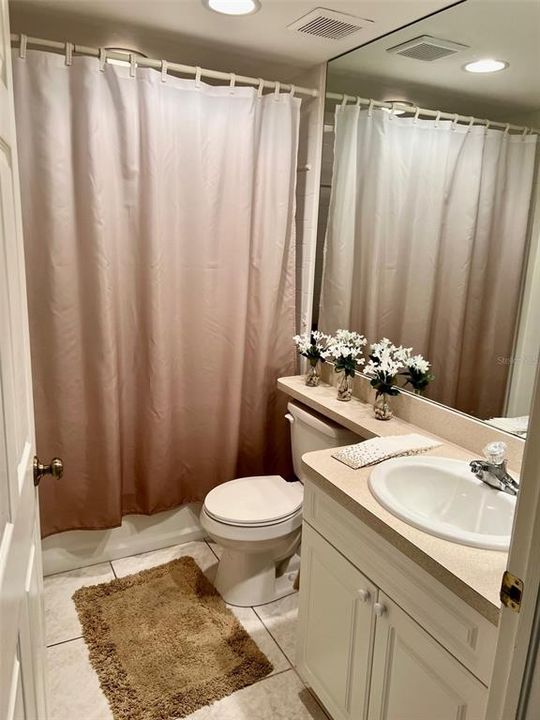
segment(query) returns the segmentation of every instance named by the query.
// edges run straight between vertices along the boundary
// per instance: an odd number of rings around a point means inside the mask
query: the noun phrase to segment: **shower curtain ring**
[[[468,129],[467,127],[467,132],[470,132],[474,123],[474,119],[476,119],[472,116],[470,116],[469,120]]]
[[[457,124],[459,119],[459,115],[457,114],[455,114],[452,123],[451,130],[454,131],[456,130]]]
[[[27,41],[28,41],[27,35],[21,33],[20,38],[19,56],[22,60],[26,58],[27,45]]]
[[[370,99],[369,103],[368,112],[368,116],[371,117],[373,109],[374,101],[373,99]],[[391,112],[392,113],[393,111],[393,106]]]
[[[234,92],[236,81],[236,77],[235,73],[230,73],[230,81],[229,90],[230,94],[234,94]]]
[[[529,131],[529,129],[528,127],[524,127],[521,137],[524,142],[525,138]]]
[[[161,60],[161,68],[160,66],[161,74],[161,82],[165,83],[167,80],[168,64],[166,60],[162,59]]]
[[[491,124],[491,122],[490,121],[486,119],[485,123],[485,131],[484,131],[486,136],[487,136],[489,128]]]
[[[130,77],[135,78],[136,74],[136,57],[134,53],[130,53],[129,55],[130,65]]]
[[[275,84],[274,97],[274,101],[279,101],[280,90],[281,88],[281,83],[278,81],[276,81]]]
[[[107,57],[107,52],[105,48],[101,47],[99,49],[99,70],[102,72],[106,71],[105,70],[106,63]]]
[[[290,89],[290,95],[293,97],[295,93],[295,89],[296,89],[294,84],[291,84]]]
[[[357,96],[356,101],[356,107],[360,108],[361,106],[361,100],[360,96]]]
[[[434,125],[437,129],[439,127],[439,123],[441,115],[441,111],[438,111],[436,115],[436,117]]]
[[[258,78],[259,84],[258,83],[257,95],[258,99],[262,98],[263,94],[264,86],[264,81],[262,78]]]
[[[71,66],[72,64],[74,45],[72,42],[66,42],[65,45],[65,65],[67,66]]]
[[[509,122],[507,125],[506,123],[505,129],[503,135],[506,136],[509,134],[510,126]]]
[[[416,110],[413,121],[414,124],[416,124],[420,113],[420,107],[417,107]]]
[[[202,70],[200,66],[196,66],[195,79],[195,81],[196,87],[200,88],[201,86],[201,82]]]

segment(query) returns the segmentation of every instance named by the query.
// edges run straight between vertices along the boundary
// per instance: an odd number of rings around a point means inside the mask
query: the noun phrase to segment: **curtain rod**
[[[405,103],[395,102],[386,102],[343,94],[327,92],[325,97],[330,100],[341,101],[344,106],[349,100],[355,102],[359,105],[366,105],[369,107],[378,107],[397,110],[405,110],[409,113],[414,113],[415,117],[423,116],[428,117],[432,117],[437,120],[442,119],[449,119],[454,121],[454,123],[465,123],[471,126],[474,124],[488,128],[501,128],[507,131],[512,130],[522,132],[524,135],[528,133],[540,133],[540,130],[535,128],[484,119],[479,118],[423,108]]]
[[[318,97],[320,92],[316,89],[304,87],[240,75],[171,62],[160,59],[152,59],[119,50],[108,50],[104,48],[96,48],[68,42],[62,42],[27,36],[23,34],[11,34],[11,40],[15,45],[19,44],[23,57],[27,46],[30,45],[62,51],[66,53],[66,57],[70,57],[74,54],[97,57],[104,63],[108,58],[116,60],[128,61],[133,67],[142,66],[160,70],[164,73],[171,71],[177,73],[222,80],[265,88],[277,90],[289,91],[294,94]]]

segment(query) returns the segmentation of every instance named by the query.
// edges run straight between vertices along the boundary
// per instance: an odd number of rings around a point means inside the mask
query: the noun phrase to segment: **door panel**
[[[325,540],[304,522],[302,541],[302,564],[301,568],[298,661],[299,672],[310,685],[330,712],[334,720],[360,720],[366,716],[370,665],[373,640],[374,620],[372,604],[376,597],[377,588]]]
[[[7,0],[1,0],[0,11],[1,36],[0,41],[0,338],[0,659],[0,717],[17,720],[46,720],[47,714],[45,697],[41,554],[37,493],[33,483],[32,465],[35,447],[23,245],[13,99],[11,83],[11,62]]]
[[[379,602],[385,613],[377,618],[370,698],[369,720],[484,720],[488,692],[486,687],[482,684],[399,607],[379,591]]]

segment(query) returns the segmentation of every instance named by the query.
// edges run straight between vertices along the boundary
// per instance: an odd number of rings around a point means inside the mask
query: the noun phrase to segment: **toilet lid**
[[[245,477],[227,482],[213,489],[206,497],[204,504],[206,512],[215,519],[222,522],[235,525],[259,525],[282,521],[293,515],[301,509],[303,501],[303,485],[299,482],[287,482],[280,475],[268,476]]]

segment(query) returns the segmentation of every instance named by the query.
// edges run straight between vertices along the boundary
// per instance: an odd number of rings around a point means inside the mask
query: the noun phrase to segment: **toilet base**
[[[284,561],[276,563],[275,555],[269,553],[264,555],[239,552],[226,548],[221,556],[215,580],[215,587],[227,603],[234,606],[247,607],[262,605],[277,600],[294,591],[294,581],[299,568],[300,561],[297,555],[290,557],[286,569]]]

